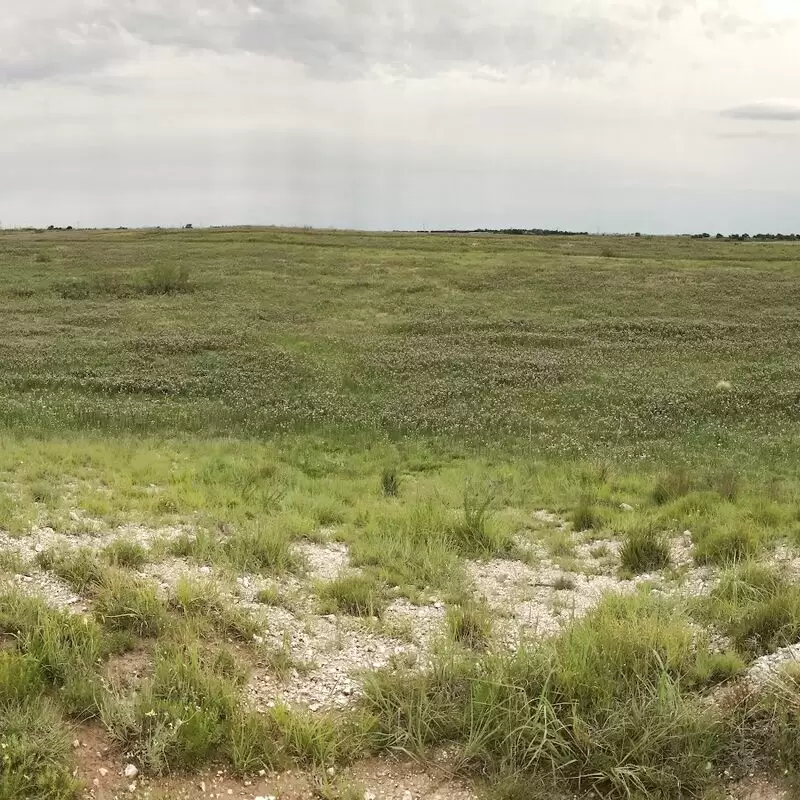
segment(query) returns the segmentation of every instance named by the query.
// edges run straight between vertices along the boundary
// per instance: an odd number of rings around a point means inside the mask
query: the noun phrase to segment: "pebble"
[[[99,773],[101,777],[106,777],[110,771],[106,768],[102,767],[98,769],[98,773]]]
[[[130,763],[125,766],[124,772],[124,776],[129,779],[136,778],[139,772],[138,768],[134,764]]]

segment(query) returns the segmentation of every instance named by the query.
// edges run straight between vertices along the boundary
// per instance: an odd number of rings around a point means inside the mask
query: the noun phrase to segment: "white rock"
[[[138,768],[134,764],[130,763],[125,766],[124,772],[124,776],[129,779],[136,778],[139,772]]]
[[[402,800],[414,800],[414,796],[410,790],[405,790],[402,796]]]
[[[80,747],[80,741],[79,739],[75,739],[72,744],[73,748],[77,749],[78,748]]]
[[[374,792],[367,790],[364,794],[364,800],[376,800],[376,795]]]
[[[110,771],[106,768],[102,767],[98,769],[98,773],[99,773],[101,777],[106,777]]]
[[[626,503],[621,503],[620,506],[620,510],[627,512],[633,511],[635,509],[630,504]]]
[[[210,575],[212,571],[210,567],[206,566],[202,566],[199,570],[200,574],[205,575]]]
[[[131,783],[128,787],[128,792],[132,794],[136,792],[137,788],[137,784],[134,782],[135,783]]]
[[[92,785],[97,788],[98,787],[100,786],[100,782],[98,778],[94,778],[92,782]]]

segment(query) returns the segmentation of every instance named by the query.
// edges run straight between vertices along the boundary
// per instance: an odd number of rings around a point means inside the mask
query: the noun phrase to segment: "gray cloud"
[[[723,116],[735,119],[769,121],[800,121],[800,100],[764,100],[727,109],[721,112]]]
[[[588,0],[539,0],[535,5],[519,0],[500,0],[490,6],[483,0],[408,0],[395,6],[364,0],[171,0],[170,4],[148,0],[37,0],[34,12],[21,5],[0,28],[0,82],[10,83],[91,72],[153,46],[189,51],[208,50],[223,54],[247,52],[276,57],[302,64],[316,75],[337,78],[362,77],[377,67],[404,75],[430,76],[456,69],[490,67],[505,72],[544,68],[572,74],[586,74],[603,64],[636,58],[668,28],[688,18],[706,36],[722,36],[760,27],[730,12],[727,0],[665,0],[646,9],[636,0],[621,0],[611,5]]]

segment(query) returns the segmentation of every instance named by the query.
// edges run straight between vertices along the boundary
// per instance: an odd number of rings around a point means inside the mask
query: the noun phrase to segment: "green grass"
[[[477,651],[484,650],[488,645],[491,633],[491,616],[489,610],[475,602],[459,606],[454,606],[448,609],[446,617],[446,628],[449,638],[456,643]]]
[[[374,578],[367,575],[351,574],[339,577],[331,581],[319,584],[317,588],[317,595],[319,600],[321,612],[326,614],[341,613],[359,617],[381,617],[388,602],[385,587]]]
[[[620,560],[622,569],[634,575],[662,570],[670,564],[670,550],[669,543],[661,533],[652,528],[643,528],[629,532],[624,540],[620,554]]]
[[[46,525],[68,534],[133,525],[166,530],[148,551],[121,532],[106,549],[44,551],[35,560],[88,600],[86,621],[9,592],[0,596],[0,692],[9,698],[0,731],[15,730],[14,763],[37,784],[9,784],[9,772],[0,772],[0,793],[64,800],[72,790],[69,752],[63,750],[63,720],[101,714],[120,746],[153,774],[221,763],[242,774],[300,764],[316,771],[379,748],[424,754],[430,745],[452,744],[464,775],[487,777],[505,799],[593,791],[600,797],[698,797],[715,790],[737,747],[767,772],[796,771],[797,692],[734,710],[709,705],[705,693],[740,674],[749,659],[800,638],[800,601],[793,583],[754,561],[800,541],[800,469],[796,382],[800,317],[795,245],[648,238],[445,236],[243,229],[202,231],[0,232],[3,308],[0,329],[0,530],[19,537]],[[391,596],[448,603],[451,646],[426,673],[381,673],[371,679],[366,711],[308,716],[281,708],[257,718],[242,707],[243,667],[259,657],[252,623],[209,584],[181,583],[167,605],[132,571],[168,554],[189,559],[231,579],[241,573],[304,576],[294,541],[344,541],[360,574],[320,587],[320,604],[336,612],[379,617]],[[489,622],[471,605],[468,560],[521,557],[538,540],[562,568],[579,569],[579,548],[591,538],[538,525],[532,514],[543,507],[598,539],[623,539],[622,572],[665,569],[665,539],[690,531],[696,562],[723,574],[719,586],[686,609],[650,598],[610,599],[558,637],[509,654],[484,649]],[[154,675],[140,692],[105,687],[99,676],[108,653],[144,637],[156,652]],[[704,625],[730,637],[737,652],[709,652]],[[611,548],[592,544],[597,570],[612,566]],[[278,668],[292,659],[279,652],[265,655]],[[17,571],[26,566],[6,555],[1,569]],[[273,591],[259,598],[269,604],[285,602]]]
[[[468,770],[486,774],[494,785],[503,784],[524,794],[524,785],[548,784],[607,797],[649,796],[678,797],[699,795],[714,783],[714,763],[723,763],[723,725],[716,715],[682,687],[698,681],[698,661],[688,620],[671,605],[642,596],[606,599],[595,612],[550,643],[510,655],[483,657],[444,655],[428,673],[378,673],[367,684],[366,708],[379,719],[377,739],[384,747],[424,753],[430,745],[456,741]],[[702,675],[710,680],[718,677],[704,663]]]

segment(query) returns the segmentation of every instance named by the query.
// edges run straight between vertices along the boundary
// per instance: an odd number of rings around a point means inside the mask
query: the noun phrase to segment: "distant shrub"
[[[633,531],[626,537],[620,552],[620,559],[622,568],[635,575],[659,570],[668,566],[670,561],[670,550],[668,542],[661,534],[651,528],[647,528],[640,530]]]
[[[600,250],[601,257],[606,258],[614,258],[618,257],[617,251],[610,245],[603,245]]]

